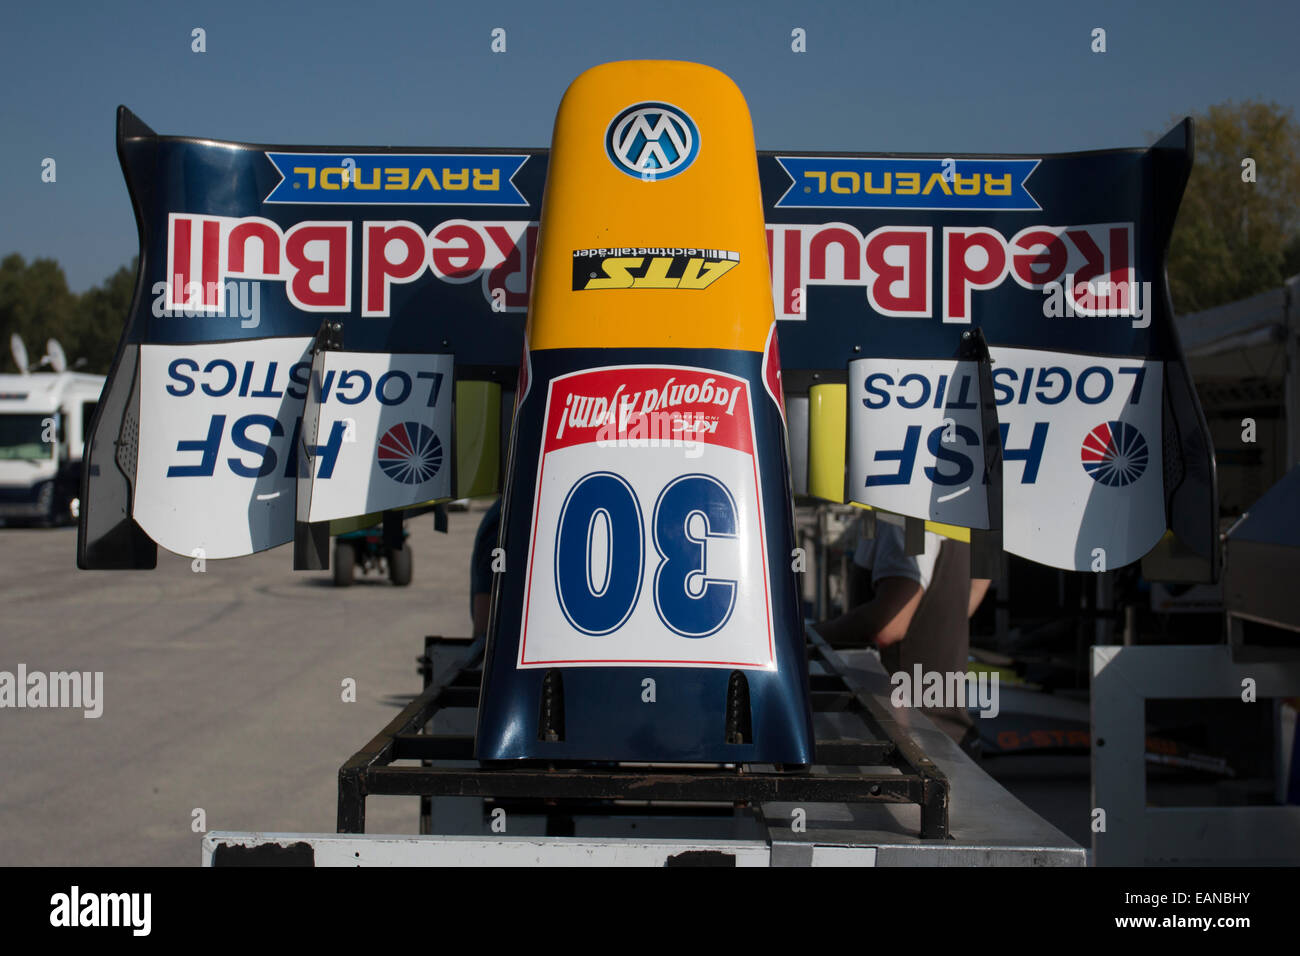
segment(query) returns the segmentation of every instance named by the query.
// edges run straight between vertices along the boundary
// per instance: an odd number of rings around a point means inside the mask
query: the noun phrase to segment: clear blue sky
[[[114,150],[114,109],[124,103],[160,133],[291,144],[542,146],[548,144],[555,109],[568,82],[590,65],[617,59],[657,57],[706,62],[732,75],[748,98],[760,147],[954,152],[1035,152],[1146,145],[1176,117],[1228,99],[1260,98],[1300,111],[1300,2],[1232,2],[872,2],[653,0],[649,2],[388,2],[377,0],[166,2],[36,2],[8,4],[0,23],[0,252],[57,258],[78,292],[100,281],[136,253],[135,226]],[[57,159],[57,184],[40,182],[42,158]],[[1092,28],[1107,29],[1107,53],[1090,52]],[[507,53],[490,52],[490,31],[507,30]],[[206,29],[207,53],[191,53],[192,28]],[[806,30],[807,53],[790,52],[792,28]]]

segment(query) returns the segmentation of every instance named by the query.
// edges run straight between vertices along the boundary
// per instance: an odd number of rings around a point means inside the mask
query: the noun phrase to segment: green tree
[[[0,369],[6,372],[17,371],[7,349],[10,334],[18,333],[28,348],[29,364],[35,365],[45,353],[45,344],[49,338],[56,338],[63,347],[70,363],[80,370],[105,374],[109,369],[129,311],[135,282],[136,266],[134,262],[119,269],[102,283],[79,295],[69,292],[62,268],[52,259],[35,259],[29,265],[19,253],[13,253],[0,260]]]
[[[136,278],[136,265],[134,261],[129,265],[121,267],[101,284],[87,291],[81,296],[76,313],[68,327],[69,343],[64,343],[71,361],[81,356],[87,359],[83,371],[106,374],[109,370],[130,309]]]
[[[62,268],[53,259],[36,259],[28,265],[20,254],[14,253],[0,261],[0,338],[3,344],[3,363],[0,367],[7,371],[17,371],[7,350],[11,334],[16,333],[22,337],[29,351],[29,361],[34,365],[44,353],[45,342],[49,337],[61,338],[77,308],[77,296],[70,292]]]
[[[1168,272],[1175,309],[1180,313],[1192,313],[1253,295],[1280,285],[1284,279],[1300,271],[1300,128],[1290,111],[1268,102],[1217,103],[1195,119],[1195,161],[1172,236]],[[1253,160],[1253,183],[1247,173],[1247,160]]]

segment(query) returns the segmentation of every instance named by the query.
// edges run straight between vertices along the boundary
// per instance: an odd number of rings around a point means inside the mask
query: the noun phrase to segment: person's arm
[[[918,583],[908,578],[898,577],[884,577],[876,583],[876,597],[870,604],[880,605],[879,622],[874,628],[874,643],[883,647],[903,640],[925,592]]]
[[[968,609],[968,618],[972,617],[987,593],[991,583],[991,579],[984,579],[972,578],[971,582]]]
[[[839,617],[817,625],[817,630],[833,647],[863,647],[873,643],[885,647],[903,639],[925,592],[917,582],[907,578],[890,576],[877,580],[875,597],[869,602],[853,609]]]

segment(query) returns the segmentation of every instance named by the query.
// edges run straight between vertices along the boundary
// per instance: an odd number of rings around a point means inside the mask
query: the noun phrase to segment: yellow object
[[[463,498],[493,495],[500,489],[500,456],[501,386],[495,382],[466,380],[456,382],[455,402],[456,495]]]
[[[376,512],[371,514],[333,520],[329,524],[329,532],[331,536],[335,536],[372,527],[381,524],[383,512]]]
[[[764,216],[750,113],[734,81],[711,67],[679,61],[625,61],[594,67],[573,81],[560,105],[552,138],[527,336],[530,349],[583,348],[715,348],[762,352],[774,318],[767,254]],[[662,144],[670,161],[694,147],[695,158],[663,176],[646,167],[640,176],[627,171],[627,160],[649,162],[647,144]],[[653,111],[656,103],[670,108],[666,111],[671,123]],[[627,153],[621,167],[614,155],[620,148]]]
[[[838,503],[844,501],[846,440],[847,386],[843,384],[812,385],[809,394],[809,409],[808,492],[811,496]]]

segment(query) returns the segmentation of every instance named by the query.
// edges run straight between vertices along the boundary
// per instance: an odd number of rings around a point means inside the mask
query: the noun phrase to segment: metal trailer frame
[[[820,703],[847,708],[816,713],[817,730],[832,754],[842,740],[856,758],[882,755],[892,743],[869,735],[871,715],[881,711],[908,753],[921,753],[935,768],[916,775],[929,783],[934,809],[946,802],[947,838],[921,837],[923,804],[870,793],[873,775],[858,768],[821,766],[793,773],[772,767],[687,767],[713,778],[710,787],[730,787],[721,801],[647,800],[639,792],[632,801],[567,797],[549,802],[535,798],[497,798],[494,806],[522,812],[525,822],[500,833],[470,801],[421,795],[421,834],[210,832],[202,840],[203,866],[280,865],[317,866],[451,865],[824,866],[1086,866],[1087,851],[1008,792],[927,718],[923,708],[893,707],[890,677],[873,651],[831,650],[813,634],[811,669]],[[464,674],[463,660],[433,676],[434,650],[443,661],[451,643],[462,657],[465,643],[430,639],[420,663],[428,684],[425,694],[341,770],[340,806],[354,825],[364,825],[365,799],[372,781],[390,792],[398,785],[414,796],[413,776],[399,772],[433,770],[431,752],[472,754],[470,737],[448,740],[409,723],[440,687],[465,709],[445,710],[445,725],[462,728],[473,715],[473,674]],[[782,797],[823,779],[827,790],[858,788],[857,802],[738,802],[734,787],[749,785],[751,772],[769,777],[754,789],[780,787]],[[674,767],[641,766],[612,771],[600,785],[611,787],[639,778],[680,793],[700,781]],[[476,796],[501,776],[466,759],[457,770],[469,796]],[[574,787],[565,769],[533,764],[515,786],[535,789],[544,773]],[[395,760],[428,761],[431,766],[392,767]],[[433,775],[444,793],[455,777]],[[843,683],[837,699],[828,684],[838,675]],[[434,809],[445,832],[432,834]],[[460,684],[442,679],[461,673]],[[415,752],[415,759],[393,756]]]
[[[339,769],[338,833],[364,834],[366,798],[371,795],[420,796],[421,833],[429,832],[433,796],[492,797],[546,814],[548,835],[568,836],[575,812],[620,813],[619,807],[603,801],[649,801],[671,805],[711,803],[747,808],[761,815],[762,802],[919,805],[921,839],[944,840],[949,836],[949,785],[946,777],[881,702],[846,676],[846,668],[822,637],[809,630],[811,699],[815,713],[850,713],[864,721],[873,735],[870,739],[837,738],[816,741],[816,765],[796,768],[757,764],[660,766],[522,761],[464,766],[474,759],[474,736],[427,733],[435,714],[444,709],[477,707],[481,677],[482,643],[428,636],[419,663],[426,687],[387,726]],[[466,654],[440,674],[433,673],[432,650],[445,643],[468,645]],[[394,765],[400,760],[420,760],[420,765]]]

